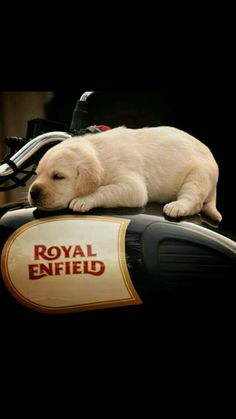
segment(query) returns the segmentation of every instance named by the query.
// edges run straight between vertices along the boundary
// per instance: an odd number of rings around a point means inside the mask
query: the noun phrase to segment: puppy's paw
[[[190,211],[186,203],[179,201],[174,201],[169,203],[164,206],[163,211],[167,216],[175,218],[190,215]]]
[[[74,211],[81,212],[86,212],[90,210],[93,206],[88,197],[82,197],[80,198],[75,198],[70,202],[69,207],[71,209]]]

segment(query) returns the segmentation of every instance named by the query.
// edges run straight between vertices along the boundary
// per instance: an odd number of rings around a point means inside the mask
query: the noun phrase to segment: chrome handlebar
[[[15,154],[9,158],[15,167],[16,166],[19,170],[23,165],[23,164],[39,150],[45,145],[64,140],[71,137],[71,135],[65,132],[56,131],[52,132],[45,133],[34,138],[27,143],[19,150]],[[6,161],[0,165],[0,177],[4,177],[9,176],[13,174],[14,170]]]

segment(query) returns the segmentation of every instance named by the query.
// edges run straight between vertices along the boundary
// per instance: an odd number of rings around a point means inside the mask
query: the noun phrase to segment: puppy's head
[[[29,189],[28,198],[30,205],[38,207],[40,209],[48,211],[53,210],[57,210],[67,208],[71,200],[77,197],[88,195],[95,191],[100,185],[102,181],[103,170],[92,148],[82,144],[70,145],[72,144],[59,144],[53,147],[44,155],[40,161],[36,171],[37,176],[36,180],[32,183]]]

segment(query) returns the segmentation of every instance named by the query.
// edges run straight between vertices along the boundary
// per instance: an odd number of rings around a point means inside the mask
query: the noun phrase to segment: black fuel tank
[[[1,307],[5,312],[24,313],[31,316],[33,312],[47,313],[76,313],[80,311],[103,309],[118,307],[135,311],[172,302],[180,304],[184,301],[215,304],[226,303],[235,291],[236,255],[236,244],[235,239],[201,216],[196,216],[174,221],[166,218],[162,212],[162,206],[155,204],[149,204],[143,209],[95,209],[84,215],[67,210],[47,213],[30,207],[27,204],[19,203],[1,207],[0,234],[1,256]],[[86,280],[89,286],[86,290]]]

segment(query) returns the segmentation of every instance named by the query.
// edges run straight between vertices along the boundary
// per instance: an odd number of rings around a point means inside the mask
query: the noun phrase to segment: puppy
[[[209,148],[189,134],[173,127],[160,126],[151,128],[132,129],[121,127],[97,134],[91,134],[67,139],[48,150],[42,158],[37,169],[37,177],[29,189],[28,197],[30,204],[44,210],[57,210],[68,207],[75,211],[86,212],[95,207],[143,207],[149,200],[165,204],[163,210],[166,215],[173,218],[196,214],[201,211],[219,223],[222,218],[216,207],[216,187],[218,179],[218,166]]]

